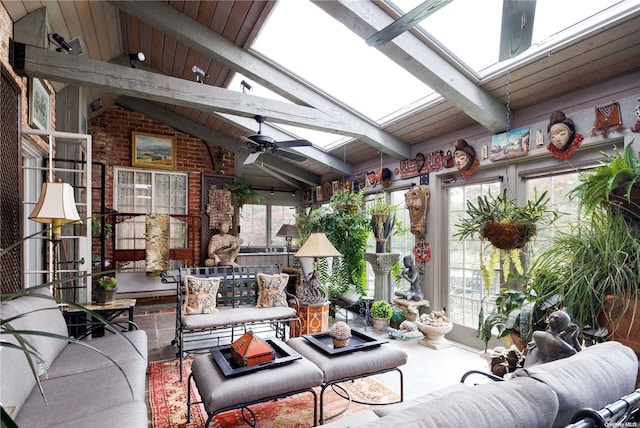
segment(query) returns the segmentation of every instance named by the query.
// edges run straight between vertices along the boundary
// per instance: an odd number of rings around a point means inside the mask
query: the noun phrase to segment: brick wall
[[[133,131],[172,136],[176,137],[177,163],[176,172],[188,173],[188,214],[202,216],[200,209],[201,192],[209,189],[201,189],[201,173],[208,173],[234,176],[234,153],[210,145],[213,162],[203,141],[149,118],[142,114],[114,105],[88,123],[88,133],[93,136],[92,147],[93,161],[103,163],[105,168],[106,189],[105,187],[106,212],[114,210],[114,167],[124,167],[131,168],[131,139]],[[94,192],[93,205],[95,213],[100,208],[99,194]],[[99,187],[98,168],[94,168],[93,187]],[[200,231],[196,231],[196,249],[200,248]],[[111,248],[107,248],[107,257],[111,252]],[[100,251],[94,248],[94,254]],[[100,243],[94,242],[94,247]]]

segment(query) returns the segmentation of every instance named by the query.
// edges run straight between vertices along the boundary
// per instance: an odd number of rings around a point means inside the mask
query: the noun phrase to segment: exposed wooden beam
[[[148,101],[125,96],[121,96],[115,100],[116,104],[126,108],[143,114],[153,119],[166,124],[180,131],[201,139],[213,145],[230,151],[237,154],[242,157],[244,155],[241,151],[245,146],[237,141],[226,136],[218,133],[206,127],[160,107],[153,103]],[[286,175],[296,179],[300,183],[305,183],[308,185],[318,185],[320,182],[320,177],[285,161],[281,161],[272,156],[263,156],[262,163],[277,170],[286,171]],[[293,185],[288,179],[286,184]],[[238,170],[235,175],[239,175]],[[297,188],[302,188],[305,186],[301,186]]]
[[[326,126],[322,124],[304,124],[309,128],[332,132],[357,138],[397,159],[406,159],[410,157],[410,146],[381,130],[378,125],[337,104],[332,100],[274,67],[255,55],[241,49],[228,40],[163,2],[152,1],[142,2],[120,1],[111,1],[112,4],[128,14],[135,16],[199,52],[248,77],[291,101],[308,105],[316,108],[342,123],[342,128]],[[274,121],[284,123],[279,118],[267,113]]]
[[[507,128],[506,110],[505,106],[469,79],[410,32],[405,32],[387,43],[376,48],[384,54],[451,102],[484,127],[494,133],[502,132]],[[370,37],[393,22],[393,18],[370,1],[320,0],[311,0],[314,4],[340,22],[364,40]]]

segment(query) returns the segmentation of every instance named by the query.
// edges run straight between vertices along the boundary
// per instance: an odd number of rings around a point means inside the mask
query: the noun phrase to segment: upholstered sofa
[[[462,427],[487,428],[504,427],[537,428],[561,427],[570,423],[573,416],[580,410],[586,408],[599,409],[632,392],[635,386],[638,373],[638,359],[633,350],[617,342],[606,342],[589,347],[571,357],[518,370],[506,381],[471,380],[470,376],[465,383],[456,384],[408,401],[390,406],[381,406],[373,410],[367,410],[326,425],[331,428],[354,427]]]
[[[19,427],[105,427],[148,427],[148,418],[145,391],[147,360],[147,339],[145,331],[137,330],[124,333],[130,341],[119,335],[111,334],[85,341],[88,345],[103,352],[116,362],[118,366],[103,355],[85,346],[64,340],[67,335],[67,326],[60,310],[47,291],[37,290],[45,297],[35,294],[4,301],[0,304],[0,318],[5,321],[10,319],[12,329],[51,333],[64,337],[59,339],[29,334],[23,335],[43,357],[43,361],[37,364],[45,399],[41,395],[33,373],[23,352],[11,347],[6,343],[18,343],[13,335],[3,333],[0,339],[5,343],[0,346],[0,401],[3,407],[13,411],[12,416]],[[12,319],[21,314],[25,316]]]

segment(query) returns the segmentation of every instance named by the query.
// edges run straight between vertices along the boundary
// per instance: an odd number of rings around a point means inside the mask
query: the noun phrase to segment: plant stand
[[[416,322],[418,329],[426,336],[418,341],[419,343],[437,350],[450,347],[451,343],[445,338],[445,334],[449,333],[453,327],[452,323],[445,324],[441,326],[435,326],[418,322]]]
[[[399,260],[399,254],[393,253],[364,253],[364,259],[371,264],[375,275],[374,286],[374,300],[384,300],[390,303],[393,299],[393,290],[391,274],[390,274],[392,265]]]

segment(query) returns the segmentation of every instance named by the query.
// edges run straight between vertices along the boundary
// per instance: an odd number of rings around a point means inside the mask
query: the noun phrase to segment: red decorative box
[[[275,358],[275,352],[267,342],[260,338],[253,335],[253,332],[249,331],[231,344],[231,354],[234,361],[241,367],[251,366],[267,362],[272,362]]]

